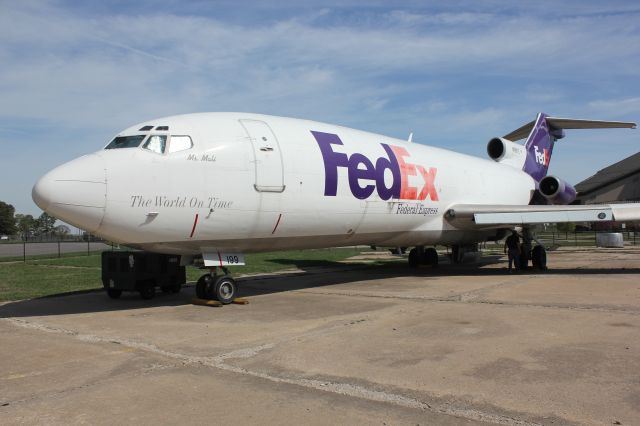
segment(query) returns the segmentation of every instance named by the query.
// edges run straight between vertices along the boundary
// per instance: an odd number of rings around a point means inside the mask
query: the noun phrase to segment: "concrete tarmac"
[[[251,303],[217,308],[191,305],[193,286],[176,295],[159,294],[151,301],[141,301],[135,293],[114,301],[99,292],[7,303],[0,307],[0,416],[3,424],[341,424],[416,425],[503,424],[510,425],[607,424],[640,425],[640,249],[561,250],[549,253],[549,272],[507,274],[503,258],[488,259],[483,266],[451,265],[413,270],[397,265],[367,268],[353,264],[301,274],[281,274],[241,280],[241,292]]]

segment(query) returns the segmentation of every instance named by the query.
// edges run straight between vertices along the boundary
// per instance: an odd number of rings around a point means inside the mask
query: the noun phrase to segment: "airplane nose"
[[[101,224],[106,206],[106,172],[103,158],[97,154],[91,154],[68,162],[48,172],[37,181],[32,190],[32,198],[38,206],[52,216],[90,232],[95,232]]]

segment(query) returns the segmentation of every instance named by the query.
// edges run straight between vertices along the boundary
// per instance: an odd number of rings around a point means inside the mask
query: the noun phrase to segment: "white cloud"
[[[400,24],[411,26],[430,24],[453,25],[462,24],[468,25],[471,24],[476,25],[489,23],[496,17],[492,14],[488,13],[475,13],[471,12],[453,13],[450,12],[429,14],[408,12],[404,10],[394,10],[389,15],[391,20]]]
[[[640,97],[633,97],[630,98],[602,100],[592,101],[588,103],[589,107],[596,111],[609,113],[614,112],[619,115],[640,114]]]
[[[5,41],[0,51],[8,66],[0,77],[0,84],[6,97],[0,109],[2,115],[75,121],[79,117],[88,122],[122,111],[123,93],[136,100],[127,105],[135,113],[162,113],[218,105],[222,107],[247,104],[249,99],[262,100],[305,97],[315,103],[324,96],[338,96],[348,90],[353,95],[374,90],[380,79],[399,73],[419,73],[441,79],[449,72],[465,68],[470,75],[487,76],[513,75],[544,78],[546,73],[572,72],[584,62],[599,63],[609,62],[637,64],[640,53],[638,34],[624,34],[627,49],[611,49],[621,42],[606,21],[616,19],[615,28],[638,29],[624,17],[602,18],[599,26],[585,18],[552,23],[531,18],[507,17],[482,13],[441,13],[432,15],[391,12],[387,27],[363,28],[343,26],[314,27],[312,19],[293,19],[262,25],[228,24],[213,18],[167,15],[79,17],[67,12],[45,8],[42,12],[32,9],[11,10],[0,19],[0,35]],[[457,32],[433,30],[428,26],[393,27],[398,20],[456,25]],[[22,60],[20,50],[31,52]],[[598,41],[604,32],[606,43]],[[491,24],[477,28],[479,22]],[[326,9],[317,16],[327,15]]]

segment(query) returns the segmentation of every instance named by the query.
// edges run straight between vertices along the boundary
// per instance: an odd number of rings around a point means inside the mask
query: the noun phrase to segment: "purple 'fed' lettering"
[[[423,200],[429,197],[434,201],[438,201],[438,195],[434,184],[437,169],[432,167],[427,170],[422,166],[409,163],[403,159],[401,165],[397,157],[396,151],[401,152],[403,157],[410,157],[405,148],[380,144],[388,157],[379,157],[374,163],[367,157],[360,153],[347,154],[334,151],[335,147],[344,145],[338,135],[334,134],[315,131],[311,131],[318,144],[323,157],[325,172],[325,196],[336,196],[338,185],[338,167],[347,168],[349,187],[353,196],[359,199],[368,199],[376,189],[381,200],[398,199],[414,199]],[[415,187],[409,187],[409,175],[416,176],[416,170],[420,170],[420,175],[424,181],[424,186],[418,195]],[[385,180],[385,173],[388,169],[391,174],[391,183],[388,187]]]

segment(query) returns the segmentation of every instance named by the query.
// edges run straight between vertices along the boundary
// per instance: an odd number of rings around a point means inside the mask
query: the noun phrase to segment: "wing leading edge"
[[[519,225],[549,223],[570,222],[640,221],[640,203],[631,203],[627,204],[575,205],[528,205],[524,206],[502,205],[469,205],[461,204],[450,207],[445,214],[445,218],[450,224],[459,229],[489,229]]]

